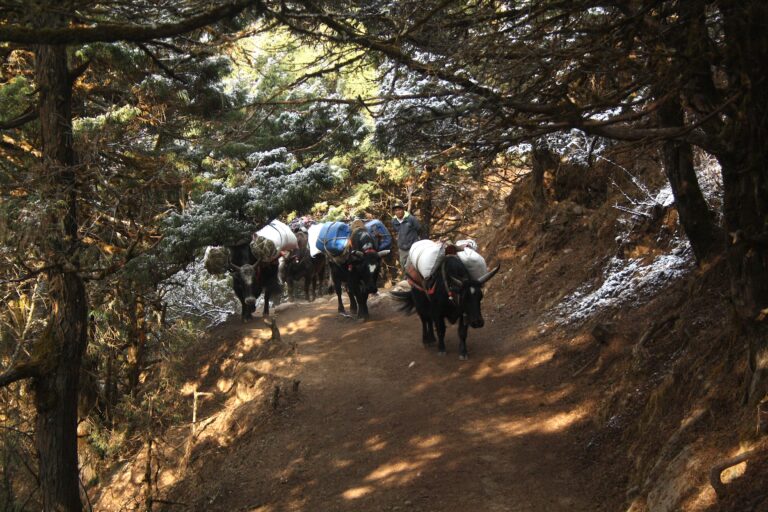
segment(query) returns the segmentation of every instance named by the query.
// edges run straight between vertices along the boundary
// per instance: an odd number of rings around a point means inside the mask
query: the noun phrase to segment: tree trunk
[[[82,506],[80,498],[76,431],[79,377],[82,357],[87,343],[87,298],[84,284],[78,273],[78,250],[77,185],[75,177],[71,105],[71,86],[67,65],[66,49],[62,46],[38,46],[35,50],[35,76],[40,98],[40,115],[44,177],[51,186],[45,192],[53,205],[41,249],[47,260],[57,266],[49,272],[50,286],[51,314],[47,331],[37,348],[46,362],[45,367],[33,382],[37,415],[36,438],[40,466],[39,471],[44,511],[81,511]]]
[[[111,428],[114,426],[114,407],[117,395],[115,382],[114,369],[114,349],[110,346],[108,346],[107,353],[104,399],[104,414],[107,425]]]
[[[696,258],[699,263],[716,254],[722,252],[725,235],[715,222],[715,216],[707,204],[700,187],[693,163],[693,152],[690,144],[680,140],[668,140],[664,143],[662,151],[663,166],[671,187],[681,224],[691,245]],[[664,104],[659,110],[659,122],[662,127],[676,127],[684,125],[683,113],[679,100],[676,98]]]
[[[534,145],[534,147],[531,158],[533,181],[532,185],[533,187],[532,193],[535,205],[538,209],[546,205],[546,194],[544,181],[546,169],[554,166],[556,158],[545,145]]]
[[[434,184],[434,172],[431,165],[427,165],[424,170],[425,178],[423,189],[424,194],[421,209],[421,218],[423,229],[422,237],[429,239],[431,233],[433,220],[433,206]]]
[[[768,59],[768,33],[764,30],[768,22],[768,3],[753,1],[749,2],[723,2],[729,79],[740,93],[729,128],[726,149],[717,155],[722,167],[724,190],[724,218],[728,235],[727,256],[729,265],[731,294],[736,313],[740,319],[749,345],[752,374],[745,399],[753,405],[761,400],[768,390],[768,256],[768,149],[768,70],[764,64]]]
[[[128,373],[129,381],[129,385],[128,393],[133,394],[138,386],[140,379],[141,373],[146,357],[146,336],[145,313],[142,301],[138,298],[132,298],[129,303],[129,335],[128,360],[129,368]]]

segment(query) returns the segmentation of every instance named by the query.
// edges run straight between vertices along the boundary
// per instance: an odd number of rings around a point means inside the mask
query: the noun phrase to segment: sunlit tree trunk
[[[129,366],[128,375],[128,393],[134,393],[139,385],[142,369],[144,367],[146,356],[146,323],[144,317],[145,313],[143,303],[141,299],[137,297],[132,297],[129,301],[127,305],[129,321],[128,332],[128,353],[127,358]]]
[[[33,382],[37,415],[36,426],[36,440],[39,458],[39,471],[44,511],[82,511],[79,486],[76,425],[80,365],[87,342],[87,299],[84,283],[79,274],[78,250],[77,181],[72,137],[71,88],[65,47],[45,45],[35,48],[35,76],[40,99],[39,111],[42,146],[42,180],[48,183],[45,192],[51,205],[42,236],[41,250],[53,267],[49,272],[51,311],[47,330],[36,348],[45,363]]]

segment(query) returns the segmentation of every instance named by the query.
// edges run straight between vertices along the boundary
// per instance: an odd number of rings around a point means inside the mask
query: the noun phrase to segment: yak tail
[[[389,293],[400,306],[399,311],[403,312],[407,314],[411,314],[415,309],[415,303],[411,291],[393,291]]]

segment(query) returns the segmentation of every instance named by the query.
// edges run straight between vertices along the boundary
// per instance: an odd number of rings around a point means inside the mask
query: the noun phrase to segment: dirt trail
[[[447,339],[448,355],[440,358],[435,349],[421,347],[419,318],[397,314],[386,296],[372,307],[372,321],[363,324],[337,315],[334,299],[294,305],[277,313],[283,340],[297,345],[298,363],[287,377],[301,379],[299,395],[262,423],[246,429],[233,441],[200,449],[194,476],[187,477],[171,496],[196,508],[267,512],[298,511],[581,511],[616,510],[615,490],[601,491],[605,486],[589,467],[587,448],[590,402],[578,395],[567,378],[572,370],[560,365],[555,355],[556,341],[549,341],[528,325],[528,318],[487,311],[485,328],[469,332],[470,361],[458,361],[456,326],[450,327]],[[231,323],[214,333],[221,343],[234,340],[256,326]]]

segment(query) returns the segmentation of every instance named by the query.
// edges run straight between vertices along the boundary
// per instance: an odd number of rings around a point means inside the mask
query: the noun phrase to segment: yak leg
[[[446,353],[445,341],[446,327],[445,319],[441,316],[435,319],[435,324],[437,332],[438,344],[438,351],[440,355],[445,355]]]
[[[459,321],[458,331],[459,337],[459,358],[462,360],[468,360],[468,354],[466,341],[468,332],[468,326],[464,320],[464,316],[462,315]]]
[[[367,304],[367,293],[358,290],[357,297],[358,314],[357,317],[365,321],[369,320],[369,314]]]
[[[436,341],[432,319],[427,315],[420,313],[419,314],[422,324],[422,342],[425,346],[434,344]]]
[[[271,288],[269,285],[265,286],[263,291],[264,295],[264,300],[263,317],[268,319],[269,315],[269,304],[271,293]]]
[[[307,301],[311,301],[310,296],[310,291],[311,279],[309,275],[310,274],[305,274],[304,281],[304,286],[305,296]]]
[[[241,318],[243,322],[245,322],[252,319],[252,315],[255,310],[255,304],[249,304],[242,300],[241,301]]]
[[[422,322],[422,342],[425,346],[428,345],[434,344],[436,341],[434,330],[434,322],[431,313],[432,305],[427,295],[422,292],[412,289],[411,292],[415,308]]]
[[[317,298],[317,294],[318,278],[317,274],[313,272],[312,274],[311,283],[312,294],[312,298],[309,302],[316,300]]]
[[[338,304],[338,312],[344,314],[345,310],[342,300],[341,293],[342,288],[341,283],[334,274],[332,278],[334,290],[337,296]]]
[[[350,301],[350,310],[352,314],[358,314],[358,304],[357,299],[356,286],[354,286],[350,283],[347,283],[347,287],[346,291]]]
[[[348,295],[350,302],[350,310],[352,314],[357,314],[358,312],[359,306],[356,296],[355,298],[355,294],[348,290]]]

